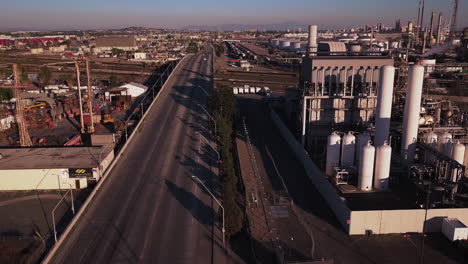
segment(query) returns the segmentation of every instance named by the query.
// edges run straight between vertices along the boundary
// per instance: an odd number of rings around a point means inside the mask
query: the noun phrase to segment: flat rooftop
[[[112,146],[94,146],[90,147],[65,147],[43,148],[0,148],[0,153],[2,157],[0,159],[0,170],[40,169],[77,168],[93,168],[98,167],[100,158],[103,159],[113,150]]]

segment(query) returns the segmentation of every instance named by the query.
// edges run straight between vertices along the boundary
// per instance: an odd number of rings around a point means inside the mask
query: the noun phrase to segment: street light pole
[[[216,152],[218,156],[218,160],[222,159],[220,157],[220,153],[216,150],[217,149],[213,147],[215,146],[212,146],[209,142],[201,133],[197,131],[197,132],[194,133],[199,134],[199,136],[201,136],[212,149]]]
[[[225,213],[224,208],[217,198],[215,197],[209,189],[197,176],[193,175],[192,174],[192,178],[198,181],[212,197],[215,200],[222,210],[222,225],[223,241],[223,245],[225,248]]]
[[[210,118],[214,123],[215,127],[214,126],[215,134],[217,134],[217,124],[215,120],[204,107],[200,104],[197,105],[204,110],[204,111]]]

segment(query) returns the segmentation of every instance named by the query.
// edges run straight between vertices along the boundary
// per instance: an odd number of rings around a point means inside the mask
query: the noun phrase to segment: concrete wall
[[[321,170],[315,165],[299,142],[294,137],[275,112],[271,109],[270,114],[271,118],[283,137],[288,143],[291,150],[302,164],[309,178],[316,188],[320,193],[334,213],[340,223],[348,233],[349,228],[348,223],[352,213],[335,190],[326,179]]]
[[[76,189],[78,184],[80,188],[87,188],[87,179],[80,179],[68,178],[68,169],[32,169],[30,170],[0,170],[0,190],[33,190],[68,189],[71,187]]]
[[[351,235],[358,235],[365,234],[366,230],[371,230],[375,234],[390,234],[395,233],[422,232],[424,223],[425,213],[425,209],[415,209],[413,210],[394,210],[360,211],[355,211],[351,212],[351,217],[349,233]],[[443,218],[456,218],[465,224],[468,224],[468,208],[451,208],[449,209],[430,209],[428,211],[425,229],[426,232],[441,232]]]

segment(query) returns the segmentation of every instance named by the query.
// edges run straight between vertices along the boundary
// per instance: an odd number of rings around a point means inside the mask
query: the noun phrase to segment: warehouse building
[[[94,54],[98,54],[106,51],[110,51],[115,48],[120,49],[126,51],[134,51],[138,49],[138,46],[134,36],[111,36],[113,37],[105,36],[100,36],[102,37],[97,37],[96,44],[96,46],[94,50]]]
[[[64,189],[72,188],[77,189],[87,188],[89,181],[98,181],[113,159],[114,157],[113,145],[109,145],[88,147],[67,147],[45,148],[12,148],[0,149],[0,190],[4,191],[17,190],[41,190]]]

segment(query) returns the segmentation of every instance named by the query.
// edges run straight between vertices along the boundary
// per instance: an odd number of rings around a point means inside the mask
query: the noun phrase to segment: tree
[[[224,55],[224,47],[223,45],[215,44],[215,52],[217,57],[220,57],[223,53]]]
[[[188,46],[187,48],[187,52],[190,53],[197,53],[199,51],[199,47],[198,43],[197,43],[193,41],[191,41]]]
[[[8,100],[12,99],[14,95],[13,94],[13,90],[9,88],[0,88],[0,100]]]
[[[47,66],[43,66],[45,67],[42,67],[40,72],[39,73],[39,77],[41,86],[44,87],[48,86],[50,82],[51,76],[52,78],[52,73],[48,67]]]
[[[124,55],[124,50],[116,48],[112,48],[111,52],[113,56],[115,56],[120,57],[123,53]]]

